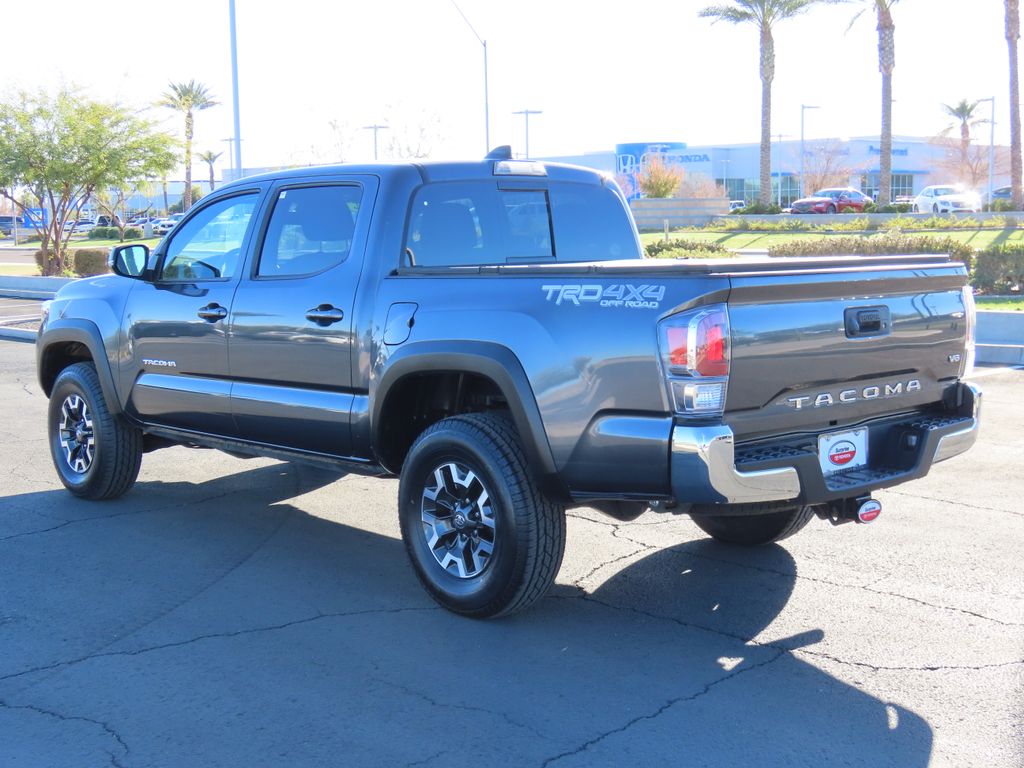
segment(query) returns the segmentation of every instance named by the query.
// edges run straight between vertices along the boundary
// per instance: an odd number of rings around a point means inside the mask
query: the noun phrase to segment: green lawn
[[[792,232],[749,232],[681,231],[669,234],[671,239],[677,238],[699,243],[718,243],[732,250],[747,249],[766,249],[773,245],[788,242],[828,238],[849,237],[852,233]],[[983,249],[993,244],[1024,243],[1024,229],[1011,228],[1000,230],[952,230],[940,232],[923,232],[919,234],[940,238],[949,237],[958,241],[968,243],[976,249]],[[643,233],[640,238],[644,244],[658,241],[664,238],[664,233]],[[875,236],[880,233],[863,236],[866,237]],[[911,230],[906,234],[917,234]]]
[[[0,275],[15,276],[39,276],[39,270],[35,264],[6,264],[2,263],[2,252],[0,252]]]
[[[1024,311],[1024,298],[977,297],[976,302],[977,308],[983,310],[1016,311]]]

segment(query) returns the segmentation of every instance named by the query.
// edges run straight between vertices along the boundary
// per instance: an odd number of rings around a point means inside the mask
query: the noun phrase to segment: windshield
[[[937,196],[952,195],[959,194],[961,191],[954,187],[936,187],[934,190],[934,195]]]
[[[833,189],[824,189],[819,191],[814,194],[815,197],[824,197],[834,199],[838,198],[843,190]]]

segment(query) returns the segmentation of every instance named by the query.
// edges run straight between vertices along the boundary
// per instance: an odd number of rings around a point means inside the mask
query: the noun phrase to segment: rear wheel
[[[559,571],[565,544],[565,520],[563,507],[546,498],[533,483],[515,428],[507,417],[491,414],[472,414],[445,419],[427,429],[414,443],[403,466],[399,489],[399,515],[403,540],[414,569],[424,587],[439,604],[456,613],[480,618],[510,614],[528,607],[544,595]]]
[[[94,365],[85,362],[72,365],[62,371],[55,382],[50,398],[48,414],[48,429],[52,459],[64,486],[74,495],[93,500],[117,498],[129,490],[136,480],[141,463],[142,447],[142,432],[115,418],[108,410]]]
[[[693,522],[706,533],[716,540],[726,543],[747,546],[760,546],[783,540],[802,530],[814,516],[813,507],[803,506],[768,513],[737,516],[693,516]]]

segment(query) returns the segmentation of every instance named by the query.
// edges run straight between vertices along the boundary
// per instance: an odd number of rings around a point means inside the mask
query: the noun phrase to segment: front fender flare
[[[41,389],[49,397],[55,377],[50,378],[46,375],[49,370],[48,355],[52,354],[55,345],[72,342],[81,344],[88,349],[94,363],[108,409],[111,414],[119,414],[123,410],[117,392],[109,358],[99,328],[91,321],[78,318],[65,318],[47,323],[45,330],[41,333],[36,342],[37,374]]]

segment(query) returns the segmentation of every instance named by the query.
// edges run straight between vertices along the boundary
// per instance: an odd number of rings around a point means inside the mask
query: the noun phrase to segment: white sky
[[[569,154],[612,149],[617,142],[682,141],[692,145],[757,142],[760,116],[757,29],[711,22],[696,17],[708,0],[459,0],[460,7],[489,46],[491,146],[508,143],[523,151],[523,119],[511,113],[525,108],[544,111],[529,121],[532,156]],[[395,135],[435,118],[432,158],[477,158],[483,155],[483,48],[449,0],[287,0],[237,0],[243,165],[247,167],[332,161],[339,157],[331,121],[347,127],[345,160],[372,160],[372,133],[361,126],[389,122]],[[4,21],[2,89],[79,85],[88,95],[132,105],[179,134],[182,120],[174,113],[151,107],[169,83],[195,79],[207,85],[222,105],[197,114],[195,148],[225,152],[219,164],[227,168],[232,122],[227,0],[179,0],[169,5],[110,0],[84,5],[76,0],[44,0],[36,6],[19,5],[17,31]],[[948,125],[940,104],[996,95],[996,143],[1008,143],[1008,76],[1002,0],[903,0],[895,7],[897,64],[894,79],[894,134],[932,136]],[[801,103],[820,105],[806,119],[807,138],[878,135],[880,94],[875,23],[869,11],[847,32],[856,5],[817,8],[776,28],[777,71],[774,86],[773,133],[798,138]],[[41,14],[59,22],[40,26],[30,19]]]

